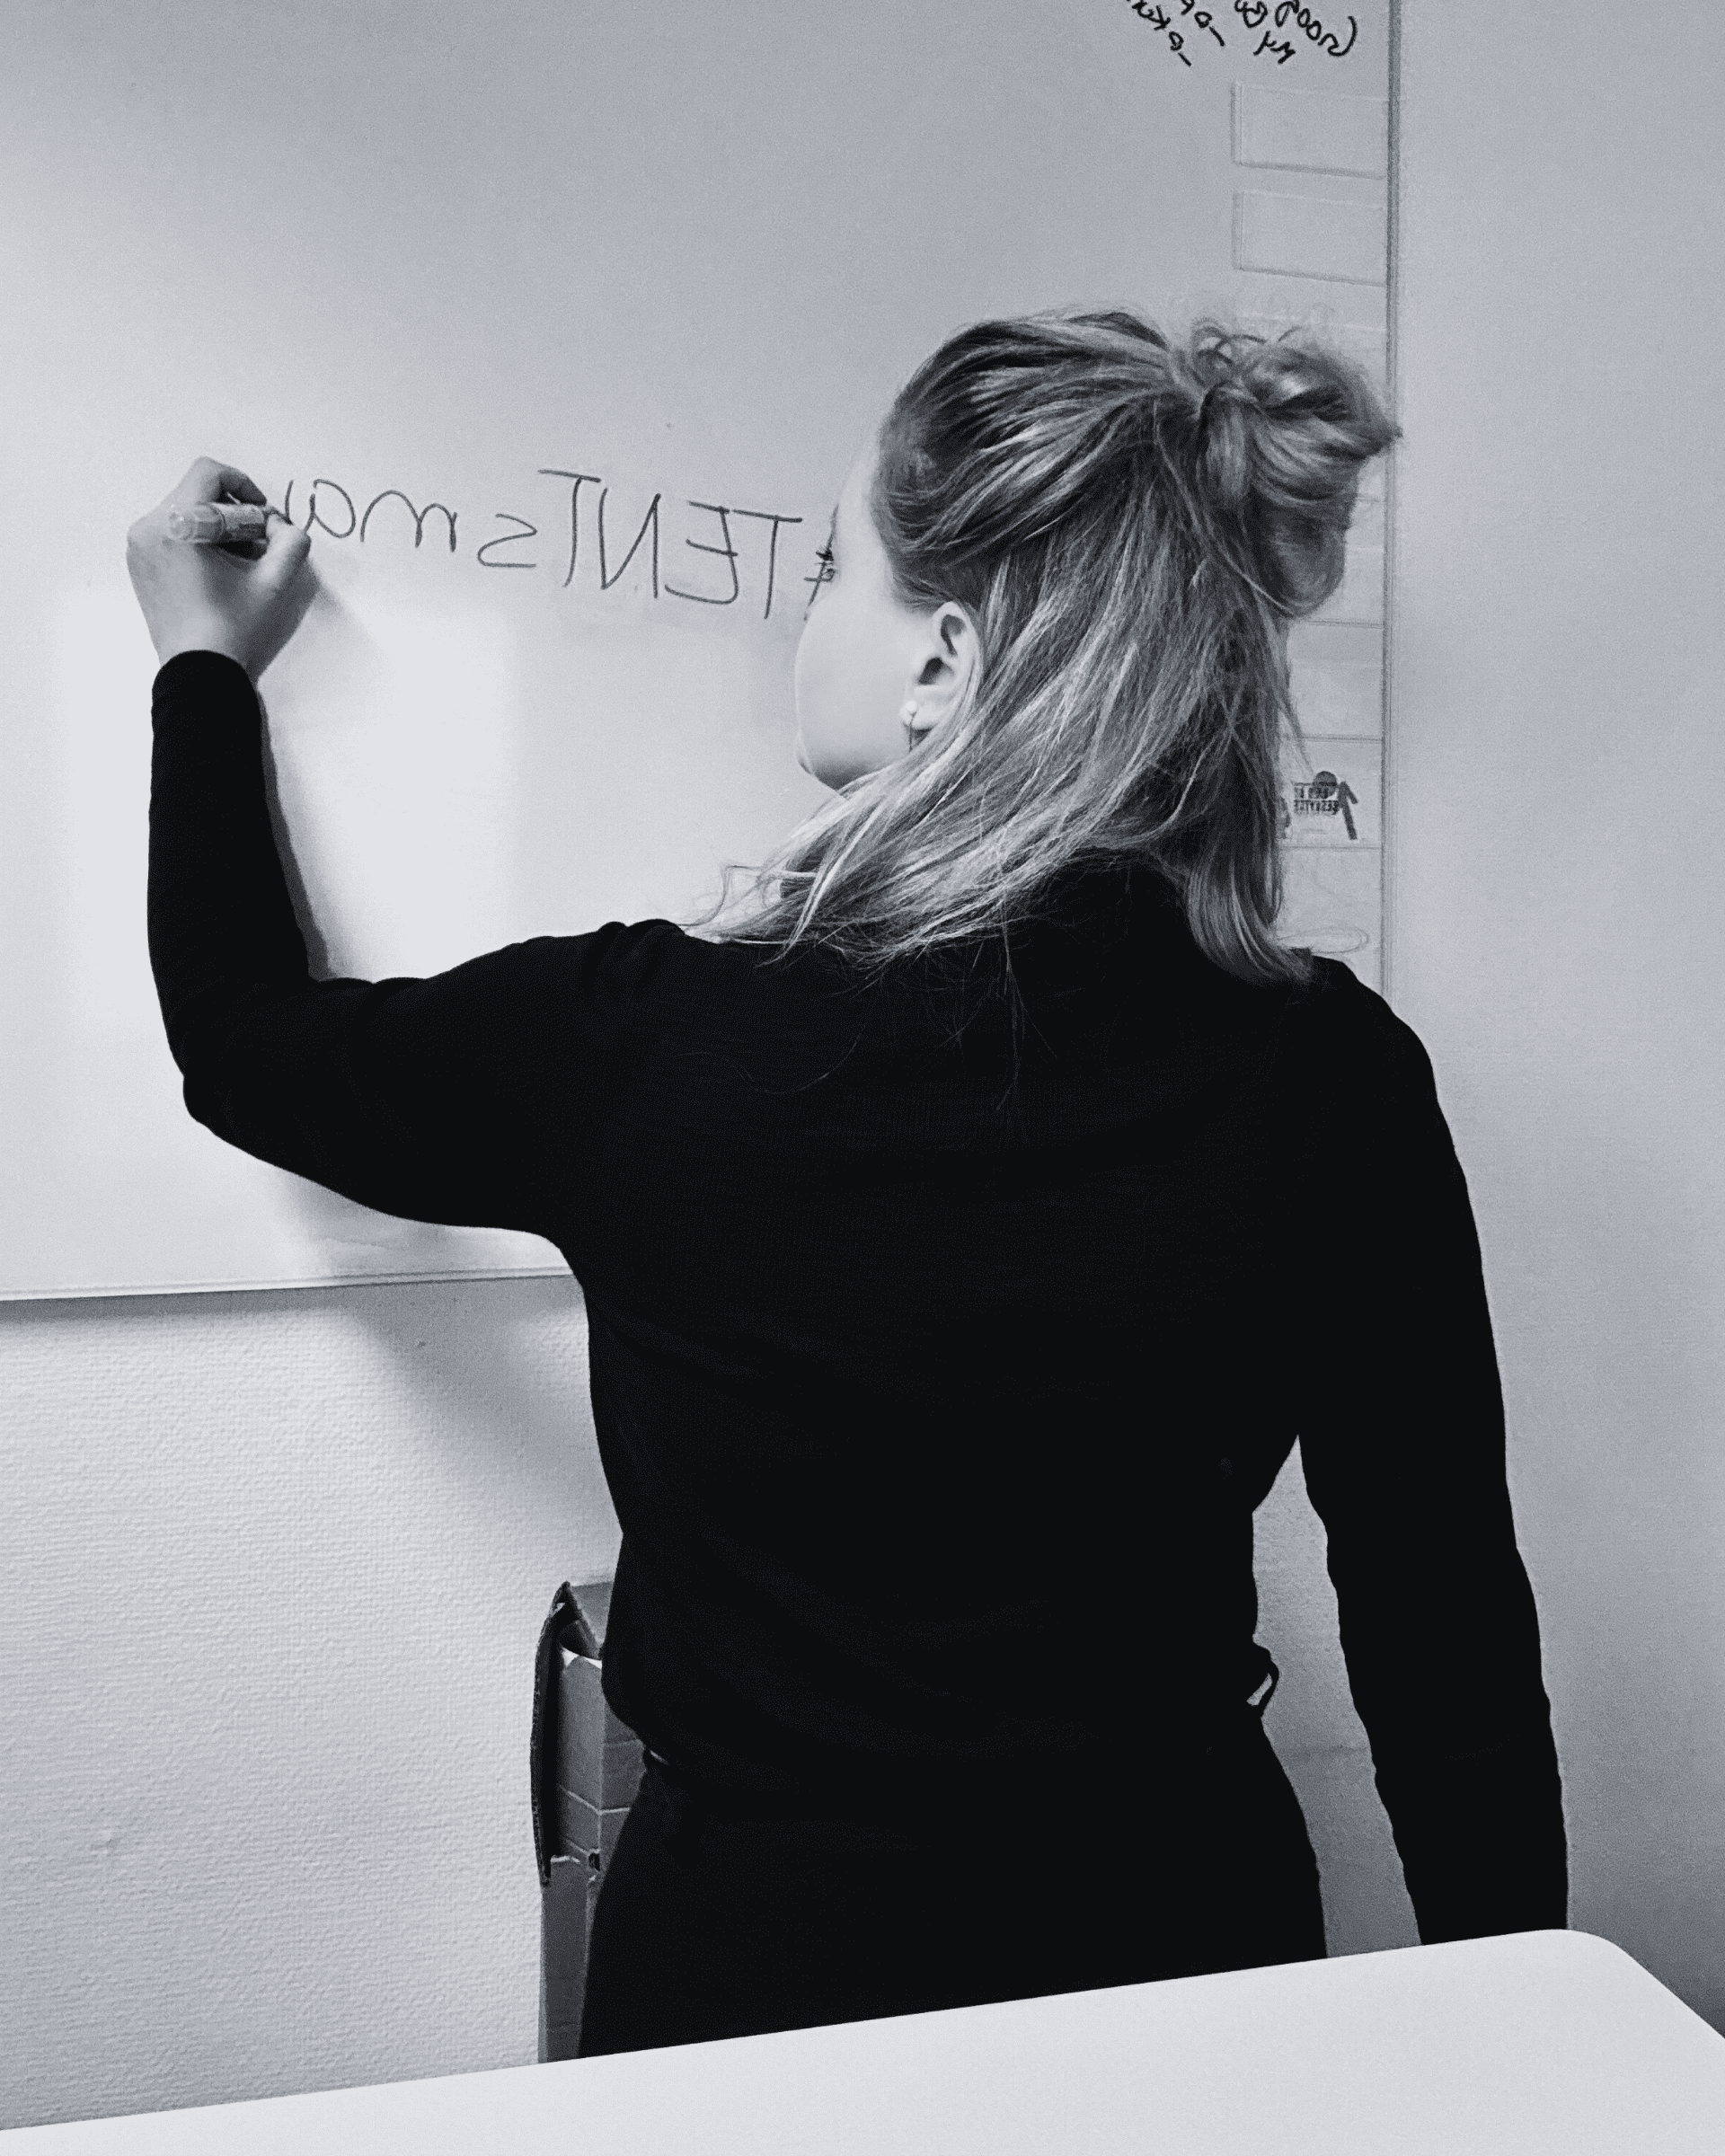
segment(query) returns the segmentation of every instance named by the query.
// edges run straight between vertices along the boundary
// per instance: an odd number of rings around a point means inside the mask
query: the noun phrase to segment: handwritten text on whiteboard
[[[697,536],[684,534],[683,547],[709,561],[687,563],[674,583],[661,563],[668,514],[663,491],[655,491],[639,514],[620,508],[603,476],[572,467],[541,467],[537,477],[556,486],[533,520],[513,512],[492,511],[493,530],[472,549],[474,566],[491,570],[526,571],[546,567],[560,574],[562,588],[595,582],[600,594],[615,588],[636,561],[654,600],[665,596],[721,608],[747,599],[768,620],[783,582],[779,535],[805,520],[799,515],[691,499],[681,505]],[[459,510],[434,499],[418,503],[403,490],[391,486],[367,497],[331,478],[319,475],[302,497],[303,528],[339,542],[401,545],[411,529],[415,551],[429,537],[453,555],[462,549]],[[289,481],[284,493],[283,514],[293,523],[296,482]]]
[[[1252,57],[1269,57],[1279,67],[1294,58],[1299,48],[1296,40],[1302,37],[1310,49],[1335,60],[1348,57],[1358,39],[1358,20],[1352,15],[1326,17],[1300,0],[1232,0],[1231,11],[1219,4],[1199,5],[1199,0],[1128,0],[1133,13],[1165,38],[1170,52],[1187,68],[1193,65],[1187,45],[1207,37],[1225,50],[1229,43],[1217,21],[1238,22],[1245,32],[1261,31],[1257,43],[1247,48]]]

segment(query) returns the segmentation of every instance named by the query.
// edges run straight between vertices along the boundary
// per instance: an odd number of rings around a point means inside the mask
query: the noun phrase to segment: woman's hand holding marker
[[[301,574],[309,549],[308,535],[286,522],[245,473],[208,458],[199,458],[169,496],[131,526],[128,535],[128,566],[158,658],[163,663],[182,651],[209,650],[234,658],[255,681],[290,637],[305,608]]]

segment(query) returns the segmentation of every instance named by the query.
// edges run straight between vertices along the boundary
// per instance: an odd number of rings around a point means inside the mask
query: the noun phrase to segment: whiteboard
[[[1252,0],[670,0],[624,8],[536,0],[12,1],[0,103],[2,383],[10,425],[0,881],[6,910],[0,1294],[48,1296],[564,1270],[539,1238],[394,1221],[227,1148],[187,1116],[155,1006],[144,934],[151,652],[123,572],[123,531],[201,453],[239,463],[313,535],[319,594],[296,639],[264,678],[275,816],[317,975],[426,974],[518,938],[687,911],[824,798],[792,760],[792,658],[816,550],[845,467],[908,371],[963,322],[1066,303],[1134,305],[1176,327],[1207,308],[1260,322],[1315,320],[1384,367],[1385,9],[1332,18]],[[1382,509],[1366,502],[1348,585],[1296,647],[1330,763],[1290,827],[1290,914],[1369,970],[1378,945]],[[1350,836],[1328,804],[1347,785]]]

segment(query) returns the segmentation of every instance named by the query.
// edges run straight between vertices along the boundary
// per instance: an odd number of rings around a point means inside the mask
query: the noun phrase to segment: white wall
[[[0,1463],[10,1521],[1,1608],[0,2127],[529,2062],[536,2042],[538,1895],[527,1798],[533,1651],[554,1586],[610,1568],[617,1536],[590,1436],[580,1302],[572,1282],[551,1280],[0,1305]]]
[[[1505,1378],[1517,1513],[1541,1613],[1572,1831],[1574,1924],[1613,1937],[1703,2013],[1725,2027],[1725,498],[1721,144],[1725,40],[1716,11],[1682,0],[1624,9],[1603,0],[1408,0],[1403,23],[1398,366],[1404,440],[1395,476],[1388,825],[1390,999],[1426,1040],[1474,1196]]]

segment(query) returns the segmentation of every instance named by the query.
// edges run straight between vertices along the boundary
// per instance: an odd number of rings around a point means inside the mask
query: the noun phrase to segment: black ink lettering
[[[381,503],[390,499],[396,499],[404,504],[414,519],[414,544],[416,551],[421,544],[425,520],[434,510],[446,516],[449,552],[456,551],[456,514],[440,502],[429,502],[423,510],[417,508],[409,497],[400,490],[392,489],[383,491],[371,501],[360,520],[358,533],[361,543],[365,543],[369,517]]]
[[[716,548],[687,538],[686,544],[694,551],[699,551],[727,559],[733,590],[722,599],[685,591],[667,584],[665,588],[668,594],[697,603],[725,606],[735,602],[739,595],[740,587],[737,566],[737,552],[731,542],[729,527],[729,510],[725,506],[690,500],[690,508],[710,511],[719,517],[723,543]]]
[[[770,526],[768,570],[765,604],[762,619],[769,618],[774,597],[778,531],[782,526],[799,524],[803,520],[801,517],[785,516],[775,513],[735,509],[731,513],[739,517],[768,522]]]
[[[579,550],[579,500],[580,487],[585,483],[601,483],[598,476],[559,468],[538,468],[540,475],[562,477],[572,482],[570,504],[570,550],[568,569],[562,581],[562,588],[568,588],[575,574]]]
[[[287,483],[283,508],[283,518],[291,524],[291,508],[294,482],[290,479]]]
[[[353,535],[358,524],[358,516],[352,498],[336,482],[321,477],[313,481],[305,529],[309,532],[315,528],[322,528],[334,538],[344,539]],[[319,488],[327,488],[341,496],[349,513],[349,523],[345,530],[338,531],[324,520],[319,509],[318,492]]]
[[[476,558],[479,565],[494,570],[533,570],[538,566],[537,562],[518,561],[493,561],[487,558],[492,549],[522,542],[537,535],[538,526],[509,512],[493,512],[495,518],[521,526],[518,531],[497,536],[478,547]]]
[[[1266,19],[1269,10],[1268,0],[1234,0],[1234,10],[1248,29],[1259,27]]]
[[[1321,45],[1333,57],[1344,57],[1351,49],[1357,36],[1357,19],[1349,16],[1350,29],[1348,46],[1338,46],[1336,33],[1326,31],[1323,22],[1314,10],[1305,4],[1305,0],[1279,0],[1274,17],[1275,25],[1278,30],[1291,20],[1311,42]]]
[[[602,487],[598,508],[598,535],[601,590],[607,590],[624,574],[650,527],[652,534],[652,544],[650,555],[651,586],[655,600],[659,596],[659,508],[661,497],[657,492],[653,497],[635,538],[614,576],[607,574],[605,510],[609,490]]]

